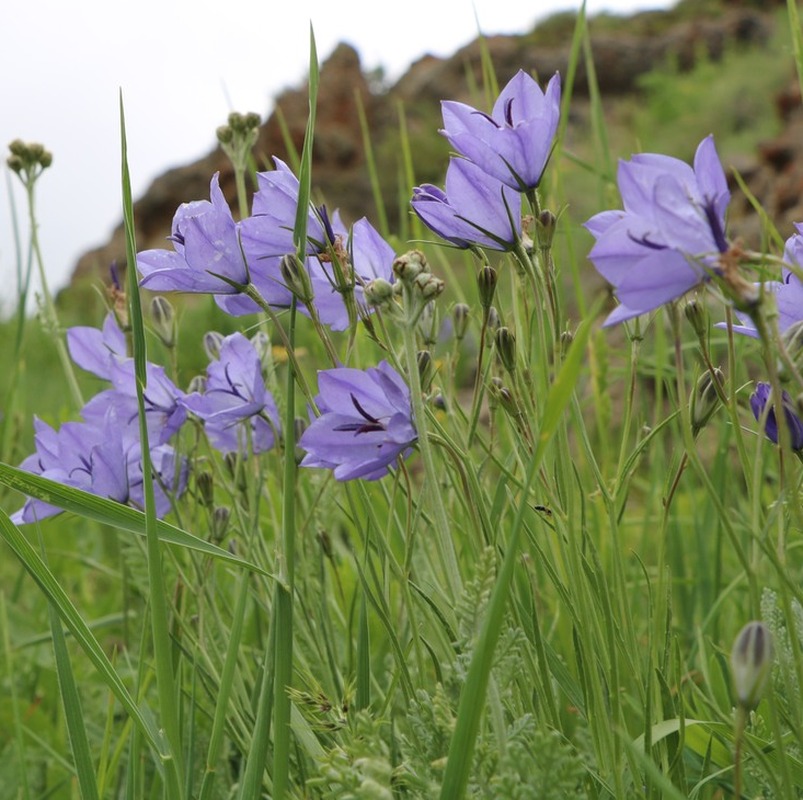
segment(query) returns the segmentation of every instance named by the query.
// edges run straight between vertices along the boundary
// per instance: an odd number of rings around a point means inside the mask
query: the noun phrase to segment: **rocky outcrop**
[[[439,100],[445,98],[471,100],[469,85],[482,85],[482,48],[486,46],[500,83],[506,82],[519,68],[547,77],[557,71],[566,74],[574,21],[572,15],[561,15],[523,36],[496,36],[473,42],[445,60],[428,56],[417,61],[393,87],[380,91],[373,89],[353,48],[340,44],[321,67],[314,154],[314,184],[322,198],[339,207],[346,222],[375,211],[366,162],[360,118],[364,116],[383,183],[384,201],[393,224],[398,221],[400,188],[392,183],[399,170],[399,108],[403,103],[408,136],[415,156],[416,178],[419,182],[440,180],[447,144],[434,135],[439,123]],[[726,9],[714,16],[683,21],[669,12],[642,12],[613,27],[602,19],[589,21],[596,79],[603,95],[609,97],[636,91],[638,76],[672,58],[680,68],[689,68],[697,57],[720,58],[728,43],[744,45],[765,43],[771,30],[771,17],[742,3]],[[219,171],[221,187],[234,208],[234,182],[230,164],[218,147],[195,163],[169,171],[157,179],[134,205],[139,249],[165,246],[173,214],[181,202],[208,197],[210,175]],[[275,111],[262,127],[253,153],[260,168],[267,167],[271,155],[290,161],[290,153],[301,150],[308,111],[307,86],[285,92],[277,99]],[[74,271],[73,282],[88,277],[106,279],[110,263],[125,264],[124,234],[121,225],[106,245],[81,257]],[[582,59],[575,80],[574,94],[580,97],[588,91],[588,79]],[[780,147],[764,156],[782,173],[789,169]]]

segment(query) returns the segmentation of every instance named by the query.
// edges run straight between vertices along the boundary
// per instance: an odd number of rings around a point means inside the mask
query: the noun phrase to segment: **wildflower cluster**
[[[551,207],[550,164],[560,145],[561,76],[551,76],[544,86],[521,70],[504,87],[488,113],[461,102],[443,101],[441,134],[451,146],[443,186],[426,183],[412,188],[408,212],[437,239],[406,251],[364,217],[351,223],[333,206],[310,199],[310,156],[297,173],[277,156],[253,176],[256,191],[248,197],[244,179],[259,132],[258,116],[233,114],[216,133],[234,168],[237,208],[230,207],[226,173],[210,175],[209,198],[186,201],[176,210],[166,245],[137,252],[130,285],[152,293],[150,332],[171,357],[169,367],[142,360],[139,314],[117,285],[101,328],[71,327],[59,338],[69,362],[104,385],[85,403],[75,383],[76,417],[57,427],[35,418],[35,452],[21,462],[21,470],[112,501],[165,515],[204,508],[214,546],[228,536],[231,559],[241,533],[261,575],[271,578],[271,597],[242,580],[236,600],[237,636],[242,636],[251,599],[257,615],[270,610],[263,678],[229,681],[242,697],[259,698],[258,718],[275,736],[271,789],[279,799],[291,796],[288,774],[297,720],[319,759],[308,786],[350,787],[388,798],[401,786],[443,784],[442,796],[461,797],[471,783],[461,762],[470,763],[488,690],[495,692],[493,719],[479,746],[480,771],[491,790],[518,794],[537,790],[550,770],[523,762],[532,739],[555,759],[556,792],[581,793],[588,773],[613,796],[625,796],[624,763],[584,765],[579,742],[593,730],[595,758],[605,763],[600,708],[610,709],[612,728],[625,732],[630,721],[616,692],[637,659],[626,660],[641,640],[616,615],[630,613],[627,602],[602,602],[609,557],[616,559],[612,582],[623,594],[646,577],[649,596],[672,599],[665,541],[655,570],[629,576],[615,545],[599,547],[585,528],[592,517],[619,528],[633,475],[657,430],[679,425],[684,448],[660,504],[661,534],[668,535],[673,497],[703,431],[725,403],[744,457],[742,416],[754,416],[784,468],[791,453],[803,458],[803,222],[778,254],[752,252],[728,235],[727,214],[731,193],[712,135],[699,142],[692,164],[662,154],[640,153],[620,162],[616,176],[623,207],[594,214],[583,225],[594,241],[586,255],[617,301],[601,323],[632,333],[631,390],[617,466],[597,463],[594,436],[609,453],[610,405],[597,353],[590,350],[590,319],[575,327],[567,310],[556,234],[566,209]],[[653,429],[632,424],[638,353],[652,313],[669,310],[678,383],[667,393],[658,380],[656,408],[672,393],[680,411]],[[740,736],[767,689],[775,652],[767,628],[754,621],[738,634],[731,658]],[[309,613],[304,660],[293,655],[296,538],[311,530],[347,610],[302,598]],[[209,358],[188,382],[178,366],[179,328],[170,293],[211,296],[233,333],[208,332],[192,346]],[[574,663],[558,654],[540,622],[542,598],[526,593],[551,581],[572,613],[564,638],[576,648]],[[370,698],[388,670],[382,713],[394,714],[397,689],[417,714],[392,744],[375,748],[355,735],[354,719],[379,741],[383,733]],[[712,333],[763,355],[748,392],[716,362]],[[430,250],[440,246],[460,258],[459,301],[446,308],[447,282],[433,272]],[[641,693],[664,698],[672,720],[682,716],[670,684],[651,649]],[[40,171],[51,161],[47,151],[15,142],[10,163],[15,172]],[[700,361],[689,392],[680,332],[682,306],[696,336]],[[60,512],[43,489],[10,518],[31,524]],[[335,678],[307,693],[291,684],[326,660]],[[203,682],[237,670],[237,642],[219,664],[204,663]],[[374,611],[388,640],[380,668],[370,656]],[[557,454],[557,440],[567,451],[580,441],[595,484],[588,487],[573,455]],[[732,526],[725,524],[753,596],[752,567]],[[587,406],[576,391],[588,353],[594,377]],[[414,777],[397,753],[416,745],[423,774]],[[265,753],[247,753],[255,765],[242,782],[258,788]],[[185,771],[167,734],[163,770]],[[329,632],[342,623],[350,665],[340,670],[341,649]],[[360,760],[352,763],[337,738],[359,738]],[[411,672],[437,677],[437,687],[414,689]],[[215,613],[175,638],[185,648]],[[575,741],[556,732],[569,715],[580,732]],[[637,730],[658,731],[651,701]],[[599,414],[593,436],[581,426],[589,405]],[[212,743],[223,741],[223,714],[205,714],[217,728]],[[357,565],[347,581],[340,574],[344,552]],[[337,717],[318,742],[314,722]],[[610,645],[616,629],[614,650],[596,663],[595,648]],[[291,717],[291,702],[307,706],[307,717]],[[538,680],[522,680],[518,668],[526,662]],[[221,483],[230,491],[230,505],[218,504]],[[707,301],[713,298],[719,315],[712,327]],[[677,755],[660,752],[665,763],[686,763]],[[512,578],[517,568],[531,570],[526,581]],[[171,675],[164,647],[161,680]],[[432,617],[437,636],[420,633]],[[329,697],[348,697],[332,713]],[[579,433],[562,419],[569,408]],[[321,568],[315,592],[329,580]],[[595,621],[583,631],[582,613]]]

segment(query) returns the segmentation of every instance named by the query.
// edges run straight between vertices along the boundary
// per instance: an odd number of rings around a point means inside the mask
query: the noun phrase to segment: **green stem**
[[[286,387],[284,430],[282,513],[282,540],[276,563],[277,580],[275,597],[276,609],[276,632],[274,698],[274,731],[273,800],[284,800],[288,795],[290,786],[289,769],[291,734],[291,701],[288,691],[292,682],[293,648],[293,600],[295,563],[295,488],[296,476],[295,435],[295,382],[298,376],[294,375],[294,367],[290,366],[287,376]],[[293,348],[295,329],[296,305],[294,299],[290,308],[289,347]]]
[[[451,527],[439,487],[439,481],[432,447],[428,436],[426,411],[418,368],[414,316],[410,312],[419,304],[412,287],[405,283],[405,307],[413,318],[408,318],[402,326],[407,370],[410,386],[414,419],[418,435],[418,446],[424,463],[425,479],[424,489],[432,511],[435,523],[435,541],[442,567],[449,585],[451,598],[455,600],[461,595],[462,585],[458,563],[451,534]]]
[[[44,309],[46,324],[53,334],[57,351],[69,389],[77,408],[83,408],[84,402],[59,324],[56,307],[49,289],[38,237],[38,225],[35,212],[34,178],[25,183],[27,196],[30,230],[30,242],[39,273],[44,301]]]

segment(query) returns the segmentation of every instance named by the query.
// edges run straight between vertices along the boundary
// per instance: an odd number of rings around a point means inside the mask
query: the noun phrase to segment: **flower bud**
[[[216,138],[220,144],[227,144],[232,141],[234,134],[232,128],[228,125],[221,125],[216,130]]]
[[[697,300],[693,299],[686,303],[684,310],[684,314],[694,330],[698,338],[703,338],[707,335],[709,328],[709,321],[707,309]]]
[[[484,309],[489,309],[492,304],[498,280],[498,275],[496,270],[490,266],[485,266],[478,272],[478,287],[480,302]]]
[[[154,330],[158,337],[166,347],[171,348],[175,345],[175,317],[174,310],[170,302],[162,296],[154,296],[151,302],[151,313]]]
[[[383,307],[394,302],[395,286],[383,278],[375,278],[366,284],[364,288],[364,298],[367,304],[378,307]]]
[[[216,543],[222,541],[228,529],[230,517],[230,511],[228,507],[220,506],[215,508],[212,514],[211,527],[211,540]]]
[[[15,156],[22,157],[26,154],[27,148],[24,141],[18,138],[9,143],[8,147],[11,154]]]
[[[515,335],[506,327],[500,327],[496,332],[496,346],[498,355],[505,369],[510,373],[516,372],[516,342]]]
[[[430,273],[419,273],[414,280],[414,284],[419,290],[425,300],[433,299],[443,292],[445,286],[444,281],[436,277]]]
[[[753,710],[758,705],[771,672],[774,658],[772,636],[770,631],[764,623],[753,621],[744,626],[735,640],[731,655],[731,663],[734,685],[739,705],[746,710]]]
[[[537,239],[539,245],[541,249],[547,249],[551,248],[557,223],[557,219],[554,213],[548,210],[542,210],[536,221]]]
[[[190,381],[187,390],[188,394],[196,393],[201,394],[205,393],[207,386],[207,377],[204,375],[195,375]]]
[[[393,264],[393,271],[397,278],[404,282],[412,282],[419,275],[423,273],[429,273],[430,269],[424,254],[418,250],[413,250],[396,258]]]
[[[716,367],[713,378],[711,372],[707,370],[698,379],[690,397],[690,413],[693,432],[695,436],[708,422],[719,404],[719,394],[717,390],[717,384],[721,391],[724,384],[724,376],[720,369]]]
[[[219,358],[220,349],[223,343],[225,337],[220,333],[216,331],[210,331],[205,333],[203,339],[203,346],[207,356],[210,360],[215,360]]]
[[[459,303],[454,306],[452,313],[454,335],[459,342],[464,338],[470,319],[470,309],[468,305],[463,303]]]
[[[417,352],[417,362],[422,391],[427,392],[431,384],[432,379],[434,376],[434,368],[431,353],[427,350],[422,350]]]
[[[287,288],[298,298],[299,302],[308,305],[312,299],[313,295],[310,279],[305,267],[295,254],[287,254],[280,259],[280,272]]]
[[[201,504],[206,507],[212,508],[214,500],[214,479],[212,473],[204,469],[196,475],[196,486]]]
[[[487,316],[487,328],[493,335],[501,325],[501,321],[497,310],[493,305],[488,309]],[[489,336],[487,340],[487,345],[490,346],[495,339]]]
[[[250,339],[260,361],[263,373],[269,373],[272,367],[273,361],[273,356],[272,343],[268,334],[262,330],[258,330]]]

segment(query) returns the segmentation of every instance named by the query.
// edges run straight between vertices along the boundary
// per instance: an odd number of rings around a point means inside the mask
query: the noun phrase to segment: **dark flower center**
[[[340,432],[353,431],[356,435],[369,432],[386,431],[386,426],[378,419],[373,417],[365,411],[353,393],[350,393],[351,400],[356,410],[367,422],[363,423],[358,422],[346,423],[334,427],[333,430]]]

